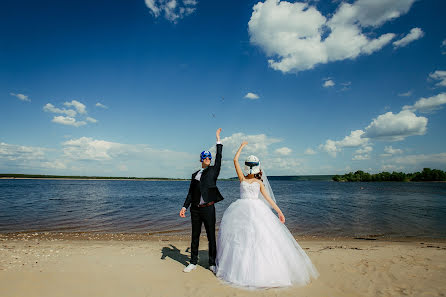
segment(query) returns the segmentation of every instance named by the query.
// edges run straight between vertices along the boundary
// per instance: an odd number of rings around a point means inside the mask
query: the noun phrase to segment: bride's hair
[[[262,175],[263,174],[261,169],[260,172],[254,175],[255,178],[263,182]]]

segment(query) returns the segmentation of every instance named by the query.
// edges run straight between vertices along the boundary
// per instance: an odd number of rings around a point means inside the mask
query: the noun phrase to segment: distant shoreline
[[[84,180],[113,181],[120,181],[124,180],[135,181],[187,181],[190,179],[176,179],[148,178],[78,178],[60,177],[62,178],[54,177],[4,177],[0,177],[0,180]]]
[[[0,180],[11,180],[18,179],[23,180],[27,179],[48,180],[120,180],[143,181],[189,181],[190,178],[185,179],[181,178],[177,178],[149,177],[145,178],[133,177],[117,177],[95,176],[65,176],[49,175],[27,174],[12,174],[0,174]],[[301,175],[299,176],[268,176],[269,180],[297,181],[331,181],[333,176],[334,175]],[[222,178],[217,180],[224,181],[234,181],[238,180],[237,177],[232,177],[230,178]]]

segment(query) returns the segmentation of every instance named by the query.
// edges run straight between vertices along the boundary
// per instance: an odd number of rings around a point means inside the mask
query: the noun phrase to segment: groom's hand
[[[187,208],[183,207],[180,212],[180,214],[179,212],[180,217],[185,218],[186,216],[185,215],[186,209]]]
[[[220,135],[222,128],[218,128],[216,132],[217,143],[218,142],[220,142]]]

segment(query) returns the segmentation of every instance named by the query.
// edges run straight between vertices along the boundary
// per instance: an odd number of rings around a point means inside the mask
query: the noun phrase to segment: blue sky
[[[137,0],[131,1],[9,1],[3,4],[0,16],[0,173],[21,173],[157,177],[187,177],[199,166],[198,153],[215,145],[215,129],[222,126],[223,160],[222,177],[235,176],[231,159],[242,140],[248,140],[249,144],[242,158],[250,154],[258,155],[268,175],[337,174],[362,169],[370,172],[391,171],[417,171],[425,167],[446,170],[446,109],[446,22],[444,1],[383,0],[331,1],[249,1]]]

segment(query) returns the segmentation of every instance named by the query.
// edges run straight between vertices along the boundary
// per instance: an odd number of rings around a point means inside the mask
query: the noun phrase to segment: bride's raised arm
[[[241,183],[244,179],[244,176],[241,168],[238,161],[240,154],[244,146],[245,146],[249,143],[247,141],[243,141],[241,145],[236,153],[234,157],[234,164],[237,175]]]
[[[260,190],[266,201],[271,205],[274,210],[278,213],[279,219],[282,223],[285,223],[285,218],[282,212],[275,202],[272,200],[267,191],[263,183],[260,183]]]

